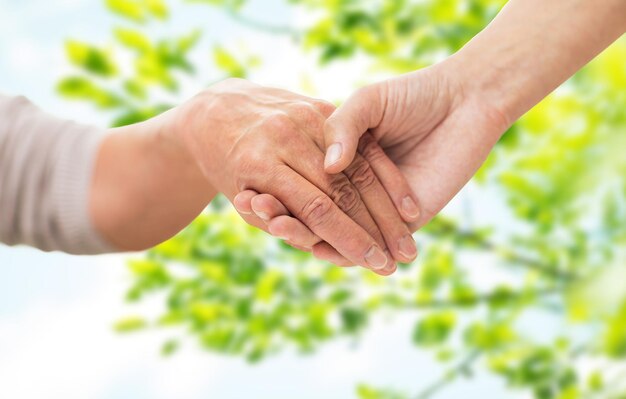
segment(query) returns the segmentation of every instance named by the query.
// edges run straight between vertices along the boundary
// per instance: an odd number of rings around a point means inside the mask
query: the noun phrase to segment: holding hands
[[[431,67],[357,90],[324,124],[325,171],[334,174],[350,171],[352,161],[365,154],[392,201],[413,231],[427,223],[459,192],[483,163],[493,147],[510,125],[626,31],[626,3],[620,0],[608,0],[599,9],[594,2],[572,1],[511,0],[490,25],[453,56]],[[269,226],[280,220],[284,227],[278,234],[297,246],[306,247],[312,242],[323,242],[324,238],[319,236],[281,204],[282,200],[263,190],[241,192],[235,203],[240,209],[257,211],[271,216]],[[589,33],[583,38],[579,38],[578,31]],[[392,173],[394,164],[402,174]],[[313,245],[313,253],[322,257]],[[538,16],[535,9],[543,9]]]
[[[384,276],[395,272],[397,262],[410,262],[418,255],[411,233],[431,220],[473,176],[502,134],[517,119],[626,31],[626,3],[622,0],[608,0],[601,6],[584,0],[510,0],[495,20],[456,54],[431,67],[360,89],[338,109],[326,102],[275,89],[266,88],[241,80],[228,80],[214,86],[173,110],[140,124],[117,129],[103,142],[92,190],[91,212],[98,231],[120,250],[145,249],[170,237],[189,223],[219,191],[225,194],[247,222],[285,240],[291,245],[339,265],[362,265]],[[123,165],[134,164],[131,172]]]
[[[449,65],[445,64],[363,88],[347,100],[343,106],[334,112],[324,124],[324,144],[327,149],[324,170],[334,176],[353,169],[352,163],[364,157],[369,160],[376,175],[387,189],[388,195],[413,231],[422,226],[438,213],[467,182],[483,162],[508,123],[504,116],[495,109],[463,95],[462,83],[451,80],[445,70]],[[269,231],[300,247],[312,249],[316,256],[326,258],[316,247],[323,244],[323,238],[317,236],[295,215],[291,215],[280,199],[263,190],[247,190],[237,196],[234,204],[242,211],[254,210],[258,214],[269,215],[268,226],[279,224],[282,228],[279,234],[274,228]],[[398,261],[406,261],[406,257],[394,257]],[[403,253],[400,244],[398,254]],[[396,174],[395,165],[401,173]],[[419,199],[419,209],[415,199]],[[377,210],[372,206],[369,211]]]
[[[384,275],[395,272],[395,261],[410,262],[417,256],[415,243],[405,222],[414,222],[418,214],[414,206],[407,213],[402,206],[402,198],[415,203],[409,187],[398,168],[388,159],[373,138],[365,138],[363,151],[348,161],[340,173],[329,174],[324,171],[324,124],[335,108],[330,104],[281,90],[265,88],[242,80],[227,80],[198,95],[176,112],[171,131],[176,133],[212,186],[233,201],[246,221],[271,233],[286,238],[295,231],[297,235],[289,242],[302,249],[311,250],[319,257],[341,265],[359,264]],[[252,198],[258,192],[266,194]]]

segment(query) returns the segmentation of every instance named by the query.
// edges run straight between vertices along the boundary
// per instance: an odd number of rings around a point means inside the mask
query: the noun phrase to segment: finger
[[[377,226],[381,231],[387,246],[396,261],[406,262],[410,262],[414,260],[417,255],[417,251],[415,242],[408,228],[385,189],[368,163],[358,152],[352,163],[344,172],[358,191],[364,203]]]
[[[245,215],[240,212],[240,214],[248,223],[261,229],[278,238],[284,239],[287,244],[299,250],[306,252],[311,252],[313,245],[320,243],[321,239],[315,235],[303,224],[298,220],[290,216],[289,211],[274,197],[268,194],[258,194],[253,190],[246,190],[236,196],[234,202],[242,209],[252,209],[257,215]],[[354,264],[338,253],[333,247],[328,246],[331,250],[323,257],[318,258],[335,264],[339,266],[351,266]],[[260,212],[262,216],[258,215]]]
[[[308,228],[298,220],[288,215],[284,215],[273,218],[269,221],[267,226],[269,231],[272,235],[294,243],[302,247],[311,248],[317,243],[321,242],[321,239],[311,232],[309,228]]]
[[[339,266],[345,267],[354,266],[350,264],[343,264],[337,259],[333,258],[334,249],[326,242],[321,242],[313,247],[313,251],[312,252],[315,257],[319,259],[326,260]],[[397,265],[394,263],[390,263],[388,266],[380,270],[372,270],[373,272],[382,276],[388,276],[394,273],[397,269]]]
[[[370,129],[379,125],[383,116],[385,95],[384,90],[384,84],[378,84],[363,88],[350,97],[327,121],[324,128],[324,135],[326,152],[325,169],[328,173],[339,173],[350,165],[356,153],[360,137]]]
[[[238,211],[240,215],[253,215],[253,210],[251,204],[252,199],[256,196],[260,194],[253,190],[245,190],[236,195],[233,200],[233,204],[236,210]]]
[[[312,248],[308,248],[300,246],[290,241],[284,241],[285,243],[286,244],[294,248],[295,249],[305,252],[311,252],[312,250]]]
[[[391,252],[392,257],[399,261],[408,262],[414,260],[417,254],[415,243],[406,225],[383,187],[372,170],[362,157],[357,153],[358,167],[354,167],[356,161],[349,167],[354,172],[352,178],[353,185],[359,194],[368,193],[368,203],[363,202],[366,207],[358,206],[358,210],[354,212],[351,207],[347,207],[340,205],[346,202],[336,197],[347,194],[333,195],[333,187],[348,185],[346,179],[339,175],[329,179],[334,182],[329,185],[326,181],[316,180],[317,174],[307,174],[306,171],[318,170],[320,166],[306,158],[299,158],[299,162],[290,165],[298,172],[311,181],[330,196],[340,207],[344,211],[368,231],[377,240],[382,237],[388,248],[394,248]],[[322,137],[318,136],[323,127],[325,119],[324,111],[331,112],[327,104],[298,102],[291,105],[289,114],[295,124],[301,127],[318,147],[323,148]],[[297,149],[303,153],[314,153],[313,145],[310,149],[304,147]],[[363,212],[362,217],[354,213]],[[358,200],[359,195],[352,195]],[[301,167],[295,165],[303,163]],[[347,192],[351,190],[346,186]],[[372,219],[376,224],[371,224]],[[378,236],[379,230],[382,235]],[[302,121],[306,122],[303,126]]]
[[[420,213],[417,199],[406,178],[391,159],[387,155],[370,133],[366,133],[361,139],[359,143],[358,151],[368,163],[381,183],[400,214],[407,223],[415,222],[419,219]]]
[[[298,247],[307,248],[309,252],[314,246],[323,242],[319,237],[312,233],[310,229],[297,219],[287,215],[283,215],[272,219],[268,224],[268,229],[271,234],[276,237],[280,237],[291,243],[295,243]],[[331,246],[327,244],[329,250],[322,256],[315,255],[320,259],[328,261],[340,266],[351,266],[354,264],[344,257]]]
[[[254,213],[260,218],[267,222],[274,218],[284,215],[290,215],[290,214],[286,207],[279,201],[273,196],[269,194],[261,194],[254,196],[251,200],[251,206]]]
[[[270,234],[269,230],[265,221],[264,221],[256,215],[254,213],[251,206],[251,202],[254,197],[258,195],[257,191],[251,190],[245,190],[238,194],[234,197],[232,202],[236,210],[239,214],[247,223],[260,229]]]
[[[290,145],[290,150],[307,156],[290,157],[285,161],[294,170],[329,196],[340,209],[373,237],[385,252],[389,253],[385,240],[381,231],[370,214],[360,195],[359,191],[344,174],[330,175],[322,172],[323,155],[321,151],[313,141],[303,141]],[[390,211],[397,212],[390,200],[388,200]],[[402,220],[398,217],[402,226]],[[382,192],[386,195],[380,185]]]
[[[311,252],[313,246],[321,242],[321,239],[314,234],[303,224],[298,220],[292,217],[286,207],[272,195],[268,194],[258,194],[252,190],[246,190],[236,197],[240,207],[246,209],[252,209],[257,216],[265,222],[263,229],[276,237],[286,240],[287,244],[302,251]],[[333,248],[329,246],[330,252],[320,259],[328,261],[341,266],[347,266],[353,264],[340,254]],[[250,200],[250,195],[255,195],[253,196]]]
[[[299,250],[307,252],[312,252],[312,246],[324,242],[314,234],[303,224],[299,220],[289,216],[289,211],[274,196],[267,194],[258,194],[253,190],[246,190],[235,197],[235,202],[240,209],[251,209],[256,213],[258,217],[254,217],[254,215],[241,215],[248,223],[260,228],[272,235],[285,240],[287,244]],[[355,265],[340,254],[331,246],[325,243],[324,252],[314,255],[319,259],[344,267]]]
[[[297,219],[292,217],[284,205],[273,196],[269,194],[261,194],[252,198],[252,207],[255,213],[262,219],[266,220],[267,226],[270,233],[274,236],[286,240],[295,247],[308,249],[309,252],[313,246],[323,241],[318,237],[307,227]],[[350,264],[350,262],[338,253],[338,252],[330,246],[332,254],[322,260],[332,261],[337,264],[344,265]]]
[[[312,232],[335,248],[340,254],[354,263],[374,269],[383,269],[390,260],[382,248],[371,235],[347,215],[324,193],[299,174],[286,165],[277,169],[271,179],[267,179],[268,182],[259,187],[254,187],[257,191],[273,193],[275,197],[283,203],[292,214],[310,228]]]
[[[241,214],[240,212],[240,215],[245,222],[264,231],[269,234],[271,234],[266,223],[255,215],[249,215]]]
[[[341,267],[353,267],[354,263],[351,262],[339,254],[332,246],[325,242],[320,242],[313,247],[312,252],[315,257]]]
[[[268,229],[273,236],[280,237],[285,237],[286,242],[297,248],[302,248],[311,253],[312,248],[321,244],[325,244],[325,252],[322,254],[317,253],[315,256],[319,259],[327,261],[339,266],[352,266],[355,264],[344,257],[331,246],[312,233],[302,222],[290,216],[279,216],[268,223]]]
[[[389,276],[396,272],[397,270],[397,265],[395,264],[390,264],[385,268],[379,271],[374,271],[378,274],[382,276]]]

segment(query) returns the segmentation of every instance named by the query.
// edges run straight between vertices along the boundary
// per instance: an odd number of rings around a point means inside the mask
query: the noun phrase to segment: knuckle
[[[290,134],[294,129],[294,125],[293,123],[287,114],[280,112],[276,112],[265,117],[262,123],[263,128],[267,130],[276,134]]]
[[[307,226],[313,229],[328,222],[330,219],[332,208],[334,204],[330,198],[324,195],[315,196],[315,197],[306,203],[301,210],[300,216]]]
[[[307,102],[301,101],[303,102],[297,102],[292,105],[292,111],[295,118],[302,122],[308,124],[306,125],[321,126],[324,121],[323,117],[314,105]]]
[[[352,166],[346,170],[346,174],[352,183],[361,191],[367,191],[373,188],[378,182],[377,178],[369,163],[362,159],[358,159],[354,161]]]
[[[313,104],[310,103],[305,101],[298,101],[293,104],[293,109],[301,114],[306,115],[313,115],[317,114],[317,111]]]
[[[361,199],[359,194],[355,187],[348,181],[340,183],[334,185],[331,197],[333,200],[341,210],[349,214],[353,213],[359,205]]]
[[[322,100],[314,100],[313,104],[320,113],[326,117],[328,117],[335,112],[336,108],[337,107],[333,104],[329,102]]]
[[[359,151],[364,158],[370,163],[379,162],[383,157],[387,157],[383,150],[373,137],[369,134],[362,136],[359,146]]]

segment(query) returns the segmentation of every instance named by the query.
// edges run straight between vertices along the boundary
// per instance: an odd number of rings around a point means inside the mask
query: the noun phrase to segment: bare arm
[[[467,94],[481,96],[495,108],[500,110],[510,124],[516,120],[626,32],[626,1],[622,0],[510,0],[492,23],[450,59],[452,68],[459,71]]]
[[[165,114],[145,122],[111,130],[102,143],[97,160],[90,196],[90,210],[95,226],[108,241],[119,250],[142,250],[158,244],[176,234],[200,213],[212,199],[216,193],[188,152],[171,137],[170,126],[165,121],[169,117]]]

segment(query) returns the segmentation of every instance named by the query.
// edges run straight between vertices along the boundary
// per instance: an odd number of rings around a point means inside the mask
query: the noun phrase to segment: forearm
[[[492,23],[461,50],[450,59],[454,70],[459,71],[467,96],[481,96],[480,101],[486,102],[501,113],[508,123],[512,123],[622,35],[626,30],[626,1],[622,0],[511,0]]]
[[[169,131],[168,115],[162,115],[149,121],[112,130],[101,146],[93,179],[90,206],[95,226],[110,243],[120,250],[139,250],[151,247],[173,236],[197,216],[212,199],[216,193],[204,177],[193,159]]]

